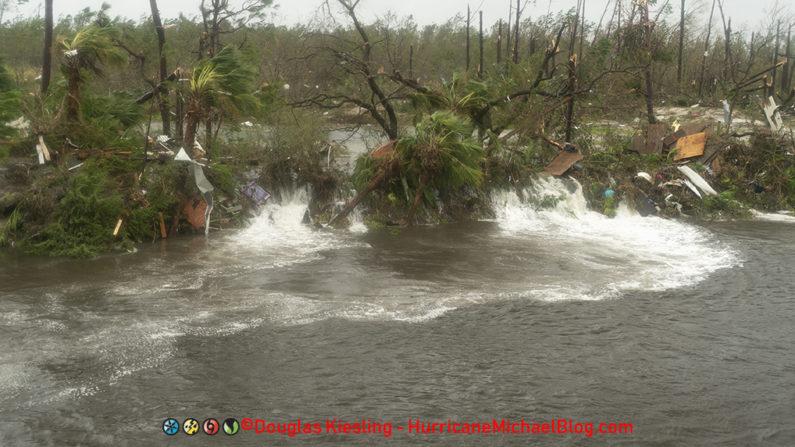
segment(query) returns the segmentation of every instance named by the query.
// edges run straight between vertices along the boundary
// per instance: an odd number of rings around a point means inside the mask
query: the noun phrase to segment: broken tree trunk
[[[502,54],[502,18],[501,20],[500,18],[498,27],[497,44],[497,65],[501,64]]]
[[[168,103],[167,99],[168,95],[168,90],[164,86],[167,76],[167,68],[165,52],[165,35],[156,0],[150,0],[150,5],[154,24],[158,40],[159,62],[159,76],[160,84],[157,89],[157,94],[160,110],[162,124],[163,134],[171,136],[170,117]]]
[[[470,29],[471,19],[470,8],[467,4],[467,15],[466,38],[466,71],[468,72],[470,68]]]
[[[335,217],[330,221],[329,225],[334,226],[349,215],[352,210],[369,194],[398,171],[400,166],[400,160],[398,157],[394,157],[393,159],[382,166],[371,180],[362,191],[361,190],[347,206]]]
[[[53,0],[45,0],[45,24],[44,43],[42,69],[41,90],[42,94],[46,93],[48,90],[51,77],[52,57],[53,25]]]
[[[782,81],[781,83],[782,87],[781,91],[783,95],[790,91],[791,83],[791,61],[790,57],[791,33],[792,25],[790,25],[788,29],[785,56],[787,63],[783,66],[782,71]]]
[[[699,99],[702,95],[702,92],[704,77],[705,66],[709,48],[709,43],[711,31],[711,25],[715,8],[716,0],[713,0],[713,2],[708,23],[707,32],[701,66],[700,71],[699,81],[698,88],[698,93]]]
[[[653,85],[652,72],[653,68],[652,47],[652,30],[654,25],[650,22],[648,8],[648,2],[644,2],[641,6],[641,10],[643,25],[645,28],[646,48],[649,60],[643,71],[643,75],[645,83],[645,96],[648,119],[649,124],[655,124],[656,122],[653,105]]]
[[[412,225],[416,211],[420,202],[431,173],[429,170],[423,172],[420,178],[419,183],[414,199],[413,203],[408,215],[407,220],[407,225]]]
[[[516,0],[516,17],[515,32],[513,52],[513,63],[518,64],[519,45],[519,41],[520,7],[520,0]]]
[[[478,78],[482,78],[484,58],[483,49],[483,13],[481,10],[479,13],[479,55]]]
[[[685,12],[685,0],[681,0],[680,26],[679,39],[678,57],[677,74],[677,84],[681,85],[682,78],[682,74],[683,52],[684,34]]]

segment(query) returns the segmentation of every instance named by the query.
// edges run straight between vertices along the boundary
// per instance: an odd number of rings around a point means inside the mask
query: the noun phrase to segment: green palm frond
[[[485,156],[485,152],[480,144],[472,137],[473,127],[470,120],[463,118],[448,110],[443,110],[424,117],[416,126],[416,135],[403,138],[397,142],[395,148],[401,158],[407,177],[418,177],[425,171],[432,171],[432,178],[430,183],[438,187],[447,186],[458,187],[479,185],[482,180],[481,163]]]
[[[258,98],[254,96],[252,86],[256,71],[244,62],[241,54],[234,46],[226,46],[215,57],[201,61],[195,68],[190,81],[190,94],[200,102],[209,105],[218,105],[224,102],[230,103],[237,109],[244,112],[255,111],[259,105]]]
[[[128,61],[127,55],[115,44],[114,40],[119,38],[121,34],[117,27],[106,27],[90,26],[80,30],[72,39],[62,39],[61,44],[67,56],[66,64],[78,69],[88,68],[98,72],[98,63],[110,66],[124,66]]]

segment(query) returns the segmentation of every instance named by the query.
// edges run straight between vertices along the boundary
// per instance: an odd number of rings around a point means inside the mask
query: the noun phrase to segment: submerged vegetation
[[[114,247],[130,250],[138,243],[192,231],[240,225],[253,204],[240,195],[240,187],[254,181],[272,193],[275,201],[299,188],[312,192],[308,218],[317,224],[345,225],[356,206],[362,207],[366,223],[378,226],[454,221],[490,216],[492,190],[510,189],[536,210],[554,207],[559,197],[526,195],[528,185],[557,155],[571,150],[584,156],[565,172],[580,181],[591,207],[610,216],[622,201],[646,214],[709,218],[746,216],[752,208],[777,211],[795,209],[795,163],[791,119],[794,97],[787,11],[780,11],[778,23],[752,33],[733,33],[729,24],[710,41],[713,22],[699,29],[696,14],[649,2],[618,2],[609,23],[589,24],[582,16],[583,0],[575,10],[528,18],[516,5],[510,29],[502,20],[470,38],[481,43],[476,64],[469,45],[471,27],[458,16],[445,24],[425,27],[388,17],[367,25],[357,16],[358,1],[333,0],[326,23],[289,28],[270,25],[262,17],[271,1],[259,0],[235,10],[224,1],[205,6],[198,21],[182,17],[163,25],[153,0],[152,19],[138,23],[110,17],[107,7],[66,17],[48,33],[46,19],[30,18],[0,24],[4,47],[0,51],[0,212],[0,242],[33,253],[89,257]],[[328,137],[330,129],[374,129],[383,145],[376,153],[359,155],[351,173],[335,161],[348,155]],[[704,155],[678,160],[680,147],[664,152],[660,140],[678,129],[680,125],[709,127]],[[687,185],[677,167],[687,163],[719,192],[700,199]],[[778,102],[783,128],[769,128],[759,102],[769,96]],[[61,67],[50,83],[50,62],[38,60],[43,36],[56,34],[52,63]],[[181,148],[200,165],[174,162]],[[702,117],[720,106],[725,101],[727,117]],[[209,223],[198,210],[200,203],[214,207]],[[197,175],[206,175],[210,191]]]

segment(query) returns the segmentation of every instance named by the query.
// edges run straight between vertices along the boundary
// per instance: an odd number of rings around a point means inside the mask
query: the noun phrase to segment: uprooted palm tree
[[[423,117],[416,126],[416,135],[398,140],[395,146],[395,150],[390,156],[377,160],[370,159],[358,166],[356,176],[363,186],[353,200],[331,221],[332,226],[345,218],[369,193],[385,184],[389,180],[399,175],[411,180],[415,186],[413,202],[407,217],[407,223],[411,224],[421,201],[429,187],[433,189],[459,188],[479,185],[483,175],[481,166],[485,153],[481,145],[472,137],[473,126],[470,120],[461,117],[448,110],[443,110]]]
[[[256,73],[253,68],[244,63],[242,56],[235,47],[227,46],[212,58],[202,60],[194,70],[190,80],[190,84],[186,94],[188,106],[187,111],[187,124],[183,142],[183,146],[188,150],[193,147],[198,127],[201,121],[216,109],[229,105],[240,111],[247,111],[254,110],[258,103],[257,98],[252,92],[252,86]]]
[[[483,174],[481,164],[486,154],[481,144],[472,137],[473,125],[471,121],[460,117],[450,111],[438,111],[420,121],[416,126],[416,135],[399,140],[395,148],[400,157],[404,162],[404,173],[407,177],[416,179],[415,196],[407,218],[407,223],[412,224],[418,207],[428,187],[438,190],[447,188],[454,189],[470,186],[478,186],[482,180]]]
[[[61,65],[61,70],[67,81],[68,90],[67,97],[67,119],[71,121],[80,121],[80,88],[86,78],[86,72],[92,72],[98,75],[102,74],[101,65],[122,66],[128,62],[127,56],[113,41],[121,35],[116,27],[107,27],[89,26],[79,31],[72,40],[66,39],[61,41],[65,56],[64,61]]]

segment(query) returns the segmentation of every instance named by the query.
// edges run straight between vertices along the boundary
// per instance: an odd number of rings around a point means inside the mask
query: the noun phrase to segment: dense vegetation
[[[658,1],[620,2],[598,23],[587,23],[578,9],[530,18],[513,7],[510,18],[481,29],[458,15],[445,24],[420,27],[409,20],[386,17],[373,24],[360,22],[354,0],[333,0],[326,24],[289,27],[273,26],[263,19],[270,0],[249,1],[241,10],[215,0],[206,2],[197,21],[183,17],[163,24],[157,12],[141,23],[110,17],[108,9],[84,10],[53,25],[52,83],[41,66],[47,19],[29,18],[0,24],[0,126],[0,156],[5,166],[0,211],[8,218],[0,233],[0,243],[19,245],[31,252],[83,256],[161,236],[160,222],[173,234],[183,228],[182,212],[199,192],[185,167],[160,154],[162,146],[151,137],[163,132],[205,165],[217,202],[235,202],[242,175],[256,168],[261,184],[277,194],[295,187],[309,187],[314,194],[310,209],[316,221],[342,223],[356,204],[366,203],[371,223],[409,223],[471,218],[489,213],[488,190],[511,187],[522,197],[525,185],[570,141],[586,155],[580,175],[593,206],[605,210],[604,190],[613,187],[621,198],[634,202],[640,189],[632,180],[638,170],[664,174],[674,168],[669,157],[632,153],[631,136],[651,123],[676,119],[659,109],[672,106],[717,106],[726,99],[733,115],[762,118],[758,99],[774,96],[786,118],[792,109],[791,24],[784,10],[768,28],[750,34],[734,32],[719,0],[713,0],[708,27],[698,26],[700,18]],[[709,144],[721,146],[722,173],[711,173],[722,194],[704,201],[655,198],[658,204],[675,203],[691,214],[740,213],[752,206],[770,210],[795,207],[795,172],[791,134],[717,125]],[[327,132],[333,126],[366,124],[378,129],[382,139],[396,142],[379,158],[361,157],[351,178],[333,166]],[[40,166],[34,148],[42,141],[52,154],[52,162]],[[222,213],[218,225],[237,225],[241,217]],[[23,116],[26,127],[5,125]]]

